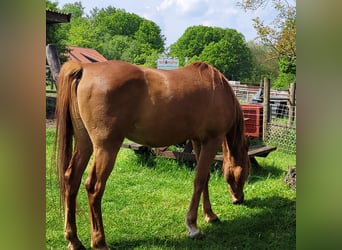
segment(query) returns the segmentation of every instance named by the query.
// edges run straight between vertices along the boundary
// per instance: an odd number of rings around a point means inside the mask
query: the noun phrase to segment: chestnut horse
[[[125,137],[140,144],[152,147],[166,146],[183,142],[188,139],[192,140],[197,162],[197,169],[194,181],[194,189],[185,221],[189,237],[196,237],[201,234],[197,226],[197,216],[200,199],[203,194],[203,210],[206,222],[218,221],[217,215],[211,209],[208,190],[210,167],[219,148],[222,144],[224,156],[223,166],[224,176],[228,184],[233,203],[242,203],[244,198],[243,187],[249,173],[248,145],[244,133],[244,122],[242,110],[228,81],[218,70],[207,64],[198,62],[176,70],[168,71],[147,68],[120,61],[111,61],[85,64],[69,60],[62,66],[59,77],[56,113],[57,123],[56,134],[57,154],[61,195],[65,210],[65,226],[64,235],[69,244],[69,249],[85,249],[77,236],[75,212],[76,198],[82,177],[91,156],[94,152],[94,160],[85,184],[89,201],[91,229],[91,248],[96,249],[109,249],[106,243],[102,219],[101,202],[107,180],[113,168],[117,154]]]

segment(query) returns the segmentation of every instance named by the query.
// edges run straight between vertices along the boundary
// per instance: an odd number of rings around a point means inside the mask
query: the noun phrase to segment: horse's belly
[[[193,135],[192,131],[188,130],[178,130],[169,126],[165,127],[158,127],[155,126],[147,128],[140,127],[136,127],[129,133],[125,136],[130,140],[143,145],[153,147],[160,147],[172,145],[184,142],[188,139],[192,139]]]

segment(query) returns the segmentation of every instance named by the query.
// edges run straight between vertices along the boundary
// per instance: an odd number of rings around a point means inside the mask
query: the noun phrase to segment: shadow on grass
[[[137,158],[137,162],[139,162],[143,167],[152,168],[156,167],[158,158],[167,160],[171,161],[175,163],[180,167],[184,167],[185,166],[190,169],[193,170],[196,168],[196,162],[187,161],[170,159],[162,156],[155,156],[151,149],[146,147],[142,150],[138,152],[135,152],[135,154]]]
[[[183,238],[161,237],[134,239],[127,239],[108,242],[112,249],[202,249],[295,249],[296,245],[296,228],[295,205],[295,201],[280,197],[275,196],[264,199],[255,198],[250,200],[246,200],[245,204],[239,206],[244,206],[248,208],[261,208],[262,212],[257,213],[253,216],[241,216],[235,219],[229,220],[230,219],[215,223],[207,224],[201,228],[204,235],[203,239],[190,239],[185,236]]]
[[[248,178],[248,183],[254,183],[261,180],[270,179],[276,179],[285,175],[285,171],[277,167],[272,166],[268,165],[269,166],[262,166],[254,168],[252,168],[250,174]]]

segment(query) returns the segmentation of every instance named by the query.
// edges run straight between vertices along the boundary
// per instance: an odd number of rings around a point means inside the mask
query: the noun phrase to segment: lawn
[[[288,187],[283,180],[289,165],[296,164],[296,156],[274,151],[266,158],[257,158],[261,168],[253,170],[245,187],[245,203],[241,205],[232,205],[230,199],[227,187],[219,168],[213,166],[209,189],[213,208],[222,223],[210,224],[205,223],[201,211],[198,217],[198,224],[205,237],[201,240],[194,240],[186,238],[186,230],[184,222],[192,192],[194,173],[194,168],[185,164],[162,158],[151,158],[144,160],[129,149],[121,149],[114,169],[108,181],[102,203],[103,217],[107,243],[113,249],[296,249],[296,192]],[[54,129],[47,129],[46,136],[46,244],[46,249],[66,249],[67,244],[63,236],[63,217],[60,211],[59,192],[54,169],[50,168],[50,162],[53,145]],[[84,245],[90,249],[90,229],[88,213],[87,195],[84,186],[85,175],[78,195],[79,209],[77,215],[78,235]]]

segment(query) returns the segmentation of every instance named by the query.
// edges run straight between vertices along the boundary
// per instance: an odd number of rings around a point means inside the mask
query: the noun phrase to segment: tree
[[[96,48],[108,59],[118,59],[137,64],[145,64],[147,60],[151,61],[150,56],[164,51],[165,38],[161,34],[161,29],[153,22],[140,17],[136,14],[128,13],[123,10],[119,10],[110,6],[105,9],[94,9],[90,18],[92,21],[94,31],[95,29],[96,44],[102,44]]]
[[[185,64],[185,57],[190,59],[196,56],[199,56],[205,47],[212,42],[218,42],[224,35],[223,29],[215,27],[211,27],[200,25],[194,26],[187,28],[182,36],[178,39],[176,43],[172,44],[170,47],[170,55],[179,57],[180,66]]]
[[[106,54],[106,57],[111,59],[129,61],[130,56],[123,58],[125,53],[130,46],[133,41],[133,39],[127,36],[117,35],[112,37],[112,39],[102,43],[101,46],[101,50],[103,54]]]
[[[63,5],[62,10],[63,12],[67,13],[71,13],[73,19],[75,18],[79,18],[83,16],[84,14],[84,7],[82,5],[81,1],[70,4],[72,3],[67,3]]]
[[[143,19],[140,24],[139,29],[135,32],[134,36],[138,42],[139,41],[142,44],[149,44],[151,48],[160,52],[163,52],[164,48],[165,38],[161,35],[161,31],[160,27],[155,24],[154,22],[144,19]]]
[[[184,61],[185,56],[189,58],[189,62],[202,61],[209,63],[217,68],[230,79],[239,80],[241,81],[249,79],[252,69],[252,59],[250,51],[246,44],[242,34],[233,29],[225,29],[216,27],[196,26],[188,28],[175,44],[171,45],[170,51],[170,55],[179,57],[180,62]]]
[[[98,45],[95,43],[96,39],[96,35],[94,31],[92,23],[86,18],[80,17],[81,18],[76,18],[71,21],[71,25],[69,30],[68,31],[67,35],[68,41],[68,45],[80,46],[81,47],[92,48],[97,49]]]
[[[110,6],[106,8],[99,10],[96,9],[91,12],[93,16],[89,17],[94,25],[94,27],[96,30],[98,39],[104,38],[107,36],[111,37],[117,35],[134,36],[135,33],[139,28],[142,18],[135,14],[128,13],[124,10],[116,9]]]
[[[265,77],[267,77],[271,79],[276,79],[278,75],[278,62],[276,58],[269,58],[270,48],[260,43],[256,43],[255,41],[249,41],[247,45],[249,48],[251,52],[253,63],[253,69],[251,77],[251,81],[254,82],[258,82]]]
[[[92,48],[96,49],[108,59],[118,59],[127,61],[138,64],[147,64],[152,65],[153,58],[157,59],[157,54],[164,51],[165,37],[161,34],[161,30],[158,25],[137,15],[132,13],[128,13],[124,10],[110,6],[101,9],[95,8],[91,10],[90,15],[85,16],[81,2],[76,2],[73,4],[65,4],[62,8],[63,12],[71,13],[71,19],[70,23],[55,26],[57,27],[46,35],[48,40],[54,40],[58,44],[71,45]],[[46,0],[47,6],[50,5],[57,10],[57,3],[52,3]]]
[[[277,17],[269,25],[265,25],[263,20],[259,18],[253,19],[255,28],[258,34],[258,39],[263,44],[271,49],[270,53],[268,54],[268,58],[277,58],[279,66],[279,76],[275,83],[280,87],[288,87],[289,82],[284,82],[285,79],[289,81],[294,81],[296,72],[296,13],[295,2],[290,0],[244,0],[239,2],[239,5],[246,10],[255,10],[264,7],[268,4],[272,4],[274,8],[278,13]]]

